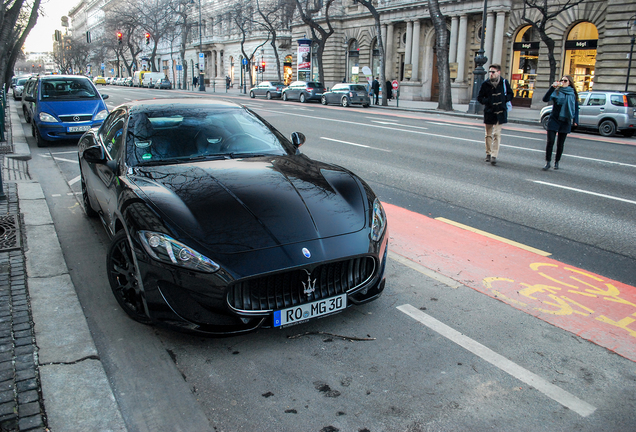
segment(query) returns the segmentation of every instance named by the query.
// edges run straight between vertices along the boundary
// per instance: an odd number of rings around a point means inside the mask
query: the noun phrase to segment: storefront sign
[[[598,40],[570,40],[565,42],[565,50],[576,50],[580,49],[585,50],[592,49],[596,49],[597,47]]]
[[[513,44],[513,50],[516,51],[537,50],[540,48],[540,42],[518,42]]]
[[[455,79],[457,78],[458,68],[458,63],[454,62],[450,62],[452,63],[449,63],[450,77],[451,79]]]
[[[298,39],[298,50],[297,54],[298,68],[299,71],[306,71],[311,70],[311,39]]]

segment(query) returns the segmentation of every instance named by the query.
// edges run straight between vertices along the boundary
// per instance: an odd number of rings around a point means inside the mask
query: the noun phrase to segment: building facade
[[[513,105],[522,106],[540,105],[542,97],[550,84],[550,66],[547,46],[524,17],[524,0],[487,0],[486,31],[482,31],[484,0],[439,0],[441,12],[446,17],[450,40],[450,56],[453,102],[468,103],[472,96],[474,59],[482,43],[488,60],[485,66],[494,63],[502,65],[502,76],[509,80],[514,92]],[[162,70],[176,83],[186,62],[190,71],[198,72],[199,50],[204,53],[203,72],[207,86],[224,88],[228,76],[233,86],[244,85],[248,88],[259,80],[279,80],[278,67],[280,63],[281,79],[288,83],[299,78],[317,80],[319,71],[313,46],[309,70],[299,70],[298,42],[311,34],[310,29],[296,18],[289,26],[278,33],[277,59],[265,33],[255,25],[249,32],[241,50],[242,34],[234,23],[230,12],[234,3],[227,0],[216,1],[202,0],[200,36],[198,26],[194,26],[184,58],[180,58],[171,45],[161,42],[159,48],[158,70]],[[632,0],[586,0],[550,20],[545,33],[555,42],[556,79],[567,74],[573,77],[578,90],[623,90],[628,83],[630,90],[636,91],[636,78],[627,77],[631,37],[627,29],[630,18],[636,15],[636,2]],[[439,91],[436,63],[435,33],[426,0],[377,0],[376,7],[380,14],[382,42],[386,53],[385,78],[400,81],[400,97],[409,100],[437,100]],[[344,81],[365,81],[379,75],[381,62],[375,23],[369,11],[352,0],[338,0],[330,10],[331,23],[335,33],[328,38],[322,60],[325,74],[325,88]],[[247,56],[253,65],[266,63],[265,73],[244,74],[241,67]],[[78,15],[83,4],[90,8],[87,18],[100,16],[94,11],[101,1],[84,1],[74,10]],[[536,22],[542,18],[536,10],[526,9],[527,18]],[[556,8],[562,1],[555,0],[552,7]]]

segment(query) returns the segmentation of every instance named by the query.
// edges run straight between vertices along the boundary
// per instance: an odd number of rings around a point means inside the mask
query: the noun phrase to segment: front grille
[[[92,115],[63,115],[65,116],[60,116],[60,120],[63,122],[81,122],[88,121],[92,120]]]
[[[352,259],[320,265],[312,270],[299,269],[290,271],[237,282],[230,286],[228,293],[228,302],[231,308],[244,312],[264,312],[286,308],[345,293],[358,288],[370,280],[375,271],[375,261],[371,256]],[[304,292],[309,287],[315,288],[313,292],[308,294]]]

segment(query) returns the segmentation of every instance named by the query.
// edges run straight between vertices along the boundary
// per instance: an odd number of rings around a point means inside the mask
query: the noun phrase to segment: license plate
[[[301,323],[313,318],[328,315],[346,309],[347,298],[346,293],[338,296],[325,299],[306,304],[277,311],[274,311],[274,327],[286,326]]]
[[[70,132],[82,132],[87,131],[91,128],[90,125],[86,125],[84,126],[74,126],[68,127],[67,131]]]

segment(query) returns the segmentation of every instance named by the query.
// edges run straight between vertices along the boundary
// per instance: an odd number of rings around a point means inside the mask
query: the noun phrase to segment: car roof
[[[167,109],[174,108],[177,106],[187,109],[200,109],[204,108],[221,109],[241,109],[244,107],[234,102],[213,99],[199,98],[178,98],[176,99],[154,99],[138,100],[126,103],[125,106],[128,106],[131,111],[153,111],[161,109]]]

